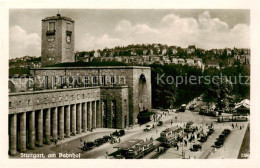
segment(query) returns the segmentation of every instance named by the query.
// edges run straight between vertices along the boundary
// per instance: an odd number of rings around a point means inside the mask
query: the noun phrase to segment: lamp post
[[[183,148],[184,148],[184,131],[182,131],[182,159],[185,159],[185,156]]]

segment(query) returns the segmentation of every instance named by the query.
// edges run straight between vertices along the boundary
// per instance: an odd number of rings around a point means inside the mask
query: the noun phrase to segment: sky
[[[63,16],[72,18],[75,22],[75,51],[87,51],[114,47],[117,46],[125,46],[131,44],[158,43],[183,47],[185,48],[189,45],[195,45],[200,48],[206,49],[230,47],[245,48],[250,48],[250,10],[238,9],[185,9],[59,9],[59,13]],[[26,55],[35,56],[40,56],[41,52],[41,20],[46,17],[54,16],[58,13],[58,9],[9,9],[9,48],[10,58],[22,57]]]

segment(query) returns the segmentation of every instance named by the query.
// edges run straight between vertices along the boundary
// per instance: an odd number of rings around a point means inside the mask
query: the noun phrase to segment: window
[[[48,31],[46,33],[47,36],[50,36],[55,35],[55,22],[49,22],[48,27]]]
[[[102,103],[102,109],[103,123],[103,127],[107,128],[108,124],[107,108],[107,100],[103,100]]]
[[[56,87],[57,81],[56,80],[56,76],[53,76],[52,79],[52,88]]]
[[[55,22],[49,22],[48,29],[48,31],[55,31]]]
[[[116,100],[112,100],[111,105],[111,110],[112,124],[112,128],[116,128]]]
[[[101,76],[101,86],[105,86],[106,84],[106,76]]]
[[[97,77],[95,76],[93,76],[93,80],[92,83],[93,81],[93,86],[97,86]]]
[[[31,104],[31,100],[27,100],[27,105],[29,106]]]
[[[115,84],[115,77],[113,76],[111,76],[110,81],[111,85],[114,86]]]
[[[81,82],[81,77],[79,76],[77,76],[77,78],[75,82],[76,82],[76,86],[80,86]]]
[[[64,81],[64,76],[60,76],[60,85],[63,86],[65,82]]]
[[[48,76],[45,76],[45,89],[46,89],[50,88],[48,86]]]
[[[87,87],[89,84],[89,80],[88,76],[84,76],[84,87]]]

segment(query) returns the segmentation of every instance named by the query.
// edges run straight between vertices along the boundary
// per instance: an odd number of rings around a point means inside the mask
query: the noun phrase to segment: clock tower
[[[42,59],[41,57],[42,66],[50,66],[56,64],[68,62],[75,62],[74,51],[74,35],[75,37],[74,28],[74,21],[70,18],[61,16],[60,14],[57,14],[57,16],[48,17],[42,20],[42,48],[41,53]]]

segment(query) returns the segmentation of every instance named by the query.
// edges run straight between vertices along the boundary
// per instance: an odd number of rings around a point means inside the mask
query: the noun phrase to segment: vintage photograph
[[[41,9],[9,9],[9,73],[8,86],[9,92],[8,99],[9,103],[8,116],[8,151],[4,151],[9,159],[250,159],[250,66],[251,62],[250,27],[250,9],[83,9],[43,8]]]

